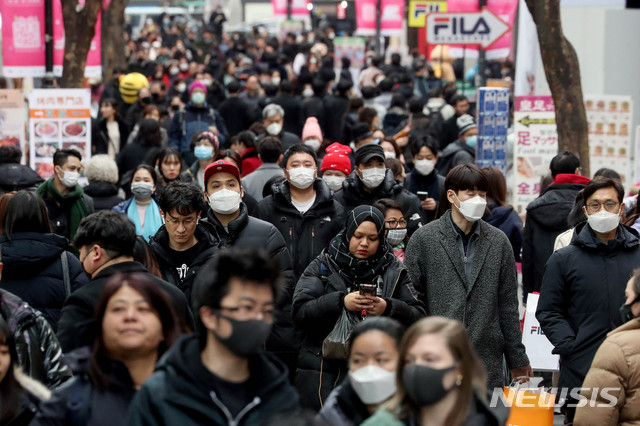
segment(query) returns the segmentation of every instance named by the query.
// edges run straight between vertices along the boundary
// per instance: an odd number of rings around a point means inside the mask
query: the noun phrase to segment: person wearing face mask
[[[342,190],[344,182],[351,172],[352,167],[349,155],[352,153],[351,148],[336,142],[326,147],[326,155],[323,157],[320,170],[322,174],[322,178],[332,191],[335,193]]]
[[[184,109],[179,111],[174,115],[169,132],[169,146],[173,147],[179,150],[183,156],[192,161],[193,158],[190,152],[190,144],[195,134],[205,131],[210,131],[216,134],[221,144],[225,144],[229,134],[228,134],[224,119],[220,113],[206,102],[207,87],[201,82],[196,80],[189,86],[189,96],[190,100],[186,105]]]
[[[321,146],[323,141],[323,137],[322,132],[319,125],[316,117],[310,117],[306,119],[302,132],[302,143],[308,146],[318,155]]]
[[[411,236],[422,224],[424,220],[420,206],[420,201],[416,195],[403,188],[402,183],[396,181],[391,170],[386,168],[384,150],[378,144],[365,144],[355,152],[355,169],[343,184],[343,190],[335,194],[336,200],[342,204],[347,212],[353,210],[356,206],[364,204],[371,204],[382,198],[389,198],[398,202],[402,205],[408,224],[408,232]]]
[[[446,178],[440,208],[444,213],[437,219],[417,230],[410,239],[405,253],[405,264],[417,289],[426,305],[428,315],[438,315],[464,322],[476,352],[487,369],[489,387],[502,387],[505,382],[502,362],[505,358],[512,377],[522,381],[533,374],[521,338],[517,279],[513,251],[508,239],[503,232],[481,220],[486,208],[487,178],[483,171],[475,165],[461,165],[454,168]]]
[[[585,200],[583,209],[587,222],[576,225],[573,238],[570,245],[553,253],[547,262],[544,274],[536,316],[544,333],[555,347],[554,353],[561,355],[559,387],[573,389],[581,386],[598,348],[605,339],[608,333],[623,323],[619,310],[624,301],[625,286],[634,269],[640,264],[640,238],[637,231],[620,223],[620,217],[624,209],[624,193],[620,181],[612,178],[596,177],[587,184],[583,190]],[[577,401],[570,397],[565,412],[567,420],[572,422]]]
[[[449,144],[443,149],[438,162],[437,170],[441,175],[446,177],[450,170],[461,164],[475,164],[475,158],[477,139],[477,126],[472,116],[467,113],[457,118],[458,132],[458,140]]]
[[[421,206],[426,223],[431,222],[434,218],[438,205],[438,201],[444,188],[445,177],[437,173],[436,165],[438,164],[438,158],[437,141],[429,135],[418,135],[411,138],[410,144],[413,158],[414,169],[406,175],[404,185],[410,192],[421,197]],[[427,192],[426,196],[422,194],[417,194]]]
[[[192,147],[196,161],[183,173],[183,179],[191,181],[197,184],[200,189],[204,191],[204,173],[208,165],[213,162],[218,153],[219,143],[217,136],[211,132],[202,132],[197,135],[192,143]]]
[[[263,124],[268,135],[278,137],[282,143],[283,147],[283,151],[285,151],[290,147],[300,142],[300,138],[296,134],[285,131],[283,126],[285,114],[284,110],[281,106],[274,103],[271,103],[262,109]]]
[[[586,389],[581,392],[584,397],[594,401],[601,406],[591,407],[589,403],[584,407],[577,407],[573,424],[577,426],[599,424],[632,424],[640,420],[640,381],[636,373],[640,368],[640,361],[638,357],[640,350],[640,269],[635,269],[632,276],[627,283],[625,291],[625,300],[620,308],[622,325],[609,333],[598,349],[589,370],[581,387]],[[617,399],[617,403],[613,405],[603,397],[603,393],[594,390],[597,389],[611,389],[610,396]]]
[[[53,233],[60,235],[68,239],[73,238],[82,219],[95,211],[92,198],[85,194],[82,188],[77,184],[82,168],[80,153],[74,149],[59,149],[53,154],[54,175],[39,186],[36,192],[42,197],[46,204]]]
[[[487,391],[487,381],[484,367],[474,351],[471,341],[463,323],[456,320],[435,316],[420,320],[409,328],[403,337],[398,356],[398,378],[396,394],[387,405],[364,422],[362,426],[401,426],[405,425],[426,426],[480,425],[491,426],[502,426],[506,424],[510,410],[499,401],[496,406],[490,405],[491,394]]]
[[[145,107],[152,104],[153,100],[150,89],[144,86],[138,90],[136,102],[135,102],[129,107],[125,116],[124,117],[124,121],[128,128],[130,133],[133,130],[136,124],[142,121]]]
[[[138,392],[132,403],[127,424],[132,426],[141,425],[186,425],[196,423],[221,425],[266,424],[276,416],[288,414],[299,409],[299,398],[288,380],[286,367],[272,354],[262,350],[273,326],[280,273],[278,262],[257,251],[229,249],[206,264],[197,275],[194,290],[194,308],[198,311],[199,333],[182,339],[173,348]]]
[[[385,231],[387,240],[393,249],[394,255],[403,263],[405,259],[405,248],[408,241],[406,228],[407,224],[400,204],[391,199],[382,199],[372,205],[378,209],[385,215]]]
[[[334,426],[352,426],[359,425],[372,415],[377,409],[394,395],[396,391],[396,371],[398,362],[399,348],[404,330],[403,326],[394,319],[383,317],[372,317],[358,324],[353,330],[349,338],[349,374],[347,379],[331,393],[318,415],[318,419]]]
[[[269,223],[249,215],[247,207],[243,201],[244,191],[240,182],[240,173],[237,167],[228,161],[218,160],[209,165],[205,172],[205,187],[204,196],[210,208],[206,216],[201,222],[216,239],[221,241],[221,247],[233,247],[245,249],[253,249],[260,248],[264,249],[271,259],[278,259],[284,280],[283,296],[279,301],[278,309],[282,311],[274,326],[274,332],[266,347],[286,362],[291,363],[291,358],[296,356],[296,347],[290,313],[290,303],[295,283],[292,266],[292,262],[283,237],[276,227]]]
[[[323,180],[317,178],[317,158],[312,148],[306,145],[297,144],[285,151],[283,162],[285,181],[273,188],[273,194],[260,201],[255,216],[273,224],[285,238],[292,260],[295,279],[297,281],[311,261],[317,257],[339,231],[345,215],[344,208],[333,198],[330,190]]]
[[[361,205],[347,215],[343,228],[331,241],[328,247],[306,268],[295,289],[292,310],[294,320],[302,338],[302,347],[298,361],[295,382],[301,397],[303,406],[319,410],[331,392],[347,374],[346,360],[323,357],[323,342],[345,310],[358,321],[364,318],[384,316],[394,318],[406,326],[424,317],[424,306],[419,300],[405,267],[394,255],[385,237],[384,215],[377,209],[368,205]]]

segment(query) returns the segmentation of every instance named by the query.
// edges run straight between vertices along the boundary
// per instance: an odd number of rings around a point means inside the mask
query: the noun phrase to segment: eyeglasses
[[[234,314],[240,320],[255,319],[258,315],[259,312],[266,321],[272,321],[274,314],[274,309],[271,307],[260,309],[254,306],[242,305],[244,306],[232,307],[228,307],[222,306],[218,309],[221,311],[225,310],[230,312]]]
[[[407,226],[407,221],[403,219],[399,220],[393,219],[384,222],[391,228],[403,228]]]
[[[595,201],[588,204],[586,206],[589,213],[594,214],[600,211],[602,205],[605,209],[605,210],[609,212],[617,212],[617,207],[620,203],[610,200],[602,203]]]
[[[173,218],[169,218],[165,220],[165,223],[173,226],[177,226],[181,224],[185,227],[188,227],[193,225],[197,222],[197,218],[190,218],[182,220],[177,219]]]

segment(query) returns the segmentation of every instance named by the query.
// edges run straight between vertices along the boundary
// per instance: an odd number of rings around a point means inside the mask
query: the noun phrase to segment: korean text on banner
[[[590,157],[590,168],[592,172],[604,167],[616,170],[621,176],[623,185],[626,189],[632,182],[633,167],[631,162],[632,144],[631,128],[632,124],[632,101],[631,96],[585,95],[585,107],[587,116]]]
[[[514,117],[515,131],[514,162],[516,169],[513,193],[513,204],[519,214],[525,212],[527,205],[539,196],[541,178],[549,173],[549,166],[551,159],[558,153],[558,142],[554,106],[551,96],[527,96],[515,98],[515,113]]]
[[[447,12],[447,2],[444,0],[412,0],[409,4],[408,26],[421,28],[425,26],[426,22],[425,18],[428,13],[437,12]]]
[[[53,154],[58,149],[76,149],[81,155],[84,162],[89,159],[91,152],[91,121],[90,110],[91,102],[89,89],[35,89],[29,95],[30,166],[44,178],[53,177]]]
[[[402,32],[402,28],[404,17],[404,8],[405,4],[403,0],[381,0],[381,35],[386,36],[400,35]],[[356,24],[357,28],[355,36],[370,36],[375,35],[376,29],[376,0],[356,0]]]
[[[539,293],[529,293],[527,299],[526,311],[524,320],[522,341],[530,361],[531,367],[537,371],[559,371],[559,355],[551,354],[554,347],[542,331],[539,323],[535,316],[539,297]]]
[[[25,152],[25,126],[26,118],[23,95],[21,90],[9,89],[4,89],[0,91],[0,146],[9,145],[20,148],[22,152]]]
[[[507,159],[507,133],[509,125],[509,90],[505,88],[483,87],[478,90],[478,131],[476,149],[476,164],[480,167],[495,167],[499,169],[506,175]]]

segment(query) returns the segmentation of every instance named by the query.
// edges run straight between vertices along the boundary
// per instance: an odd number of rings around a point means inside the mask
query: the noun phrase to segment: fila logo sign
[[[431,13],[426,16],[427,38],[427,42],[431,44],[451,44],[480,45],[485,49],[510,30],[510,26],[502,20],[487,8],[483,8],[482,12],[464,13]]]

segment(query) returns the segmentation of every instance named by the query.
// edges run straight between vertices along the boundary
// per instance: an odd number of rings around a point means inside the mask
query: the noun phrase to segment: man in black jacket
[[[289,252],[292,258],[296,283],[307,266],[330,242],[343,226],[345,214],[344,209],[332,196],[330,189],[323,180],[317,178],[317,158],[313,148],[299,144],[291,147],[284,153],[285,175],[286,180],[274,189],[274,194],[258,203],[257,217],[273,224],[285,238]]]
[[[234,136],[244,130],[248,129],[254,121],[259,121],[260,117],[260,112],[255,104],[248,103],[238,96],[241,90],[240,84],[235,79],[227,85],[228,98],[221,102],[218,108],[219,113],[223,118],[230,136]]]
[[[93,322],[96,304],[105,285],[113,275],[121,273],[140,273],[149,276],[166,291],[182,324],[194,329],[193,318],[185,296],[178,288],[149,273],[142,264],[134,261],[132,254],[136,239],[135,226],[127,216],[111,211],[102,211],[86,217],[81,223],[73,244],[79,249],[81,262],[86,273],[91,276],[91,281],[68,297],[62,310],[57,336],[64,353],[79,347],[93,344],[96,326]]]
[[[199,335],[186,337],[177,343],[160,363],[155,372],[143,385],[132,402],[128,422],[129,426],[212,424],[219,425],[264,424],[280,415],[295,411],[299,408],[299,397],[287,378],[287,369],[274,356],[261,350],[267,340],[272,325],[280,271],[277,262],[256,251],[230,249],[224,251],[201,269],[196,279],[194,291],[194,309],[198,310]]]
[[[219,243],[199,222],[203,207],[203,199],[200,190],[195,184],[175,181],[165,188],[159,198],[159,204],[165,224],[160,228],[152,239],[151,246],[156,255],[163,279],[181,289],[189,302],[191,299],[192,286],[197,272],[217,251]]]
[[[283,125],[284,130],[298,136],[302,135],[302,128],[304,123],[302,109],[302,104],[300,99],[294,96],[295,91],[292,83],[285,79],[280,85],[280,94],[273,99],[273,103],[281,106],[284,110],[284,114],[287,118]]]

